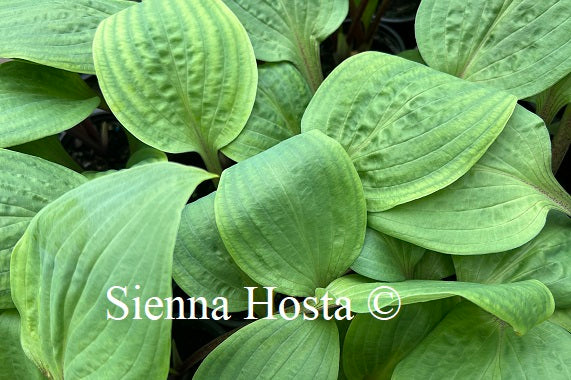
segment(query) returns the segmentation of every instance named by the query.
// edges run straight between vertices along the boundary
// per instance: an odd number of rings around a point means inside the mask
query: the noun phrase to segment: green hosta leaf
[[[422,64],[426,64],[423,59],[418,49],[414,47],[414,49],[405,50],[396,55],[398,56],[407,59],[411,61],[416,62]]]
[[[198,184],[213,176],[199,169],[168,163],[146,165],[112,174],[91,181],[65,194],[38,213],[13,251],[11,269],[12,297],[22,317],[22,346],[29,357],[53,379],[99,378],[130,379],[166,379],[169,368],[171,320],[151,320],[145,310],[145,302],[149,297],[171,298],[171,276],[172,254],[182,209],[191,192]],[[111,294],[131,308],[123,320],[107,319],[106,314],[120,319],[126,311],[112,305],[107,292],[114,286],[125,287],[125,292],[118,290]],[[133,296],[141,297],[142,320],[135,320]],[[160,314],[156,309],[151,309],[152,315]]]
[[[422,379],[470,379],[476,377],[484,379],[541,379],[564,380],[571,378],[571,335],[557,325],[547,322],[540,324],[523,336],[518,336],[503,323],[493,316],[469,303],[463,303],[455,308],[428,336],[415,350],[396,367],[393,379],[397,380]]]
[[[367,228],[363,249],[350,268],[364,276],[380,281],[402,281],[406,279],[441,279],[454,274],[454,268],[450,256],[427,251],[426,249]]]
[[[562,327],[571,333],[571,308],[567,309],[564,309],[560,310],[556,309],[553,315],[549,320],[549,321],[558,325]]]
[[[246,310],[248,306],[248,295],[244,287],[257,286],[246,274],[239,269],[226,249],[217,229],[214,212],[214,202],[215,192],[186,206],[183,212],[174,252],[173,277],[177,284],[190,296],[205,297],[210,306],[215,297],[225,297],[228,301],[228,311]]]
[[[27,358],[20,343],[20,318],[18,312],[14,309],[9,310],[0,310],[0,335],[3,339],[0,339],[0,378],[5,379],[23,379],[27,380],[44,379],[41,373],[31,360]]]
[[[146,164],[160,162],[167,162],[168,160],[167,155],[161,151],[151,147],[147,147],[136,151],[129,159],[126,165],[127,168],[133,167]]]
[[[323,287],[344,273],[359,254],[363,243],[366,226],[366,213],[364,196],[358,176],[347,155],[339,144],[318,131],[314,131],[293,137],[267,150],[224,171],[216,197],[215,208],[216,222],[225,245],[237,264],[255,281],[265,286],[275,286],[279,292],[297,296],[313,296],[316,287]]]
[[[440,321],[455,303],[453,299],[448,299],[408,305],[401,308],[398,314],[390,320],[381,321],[368,314],[360,314],[352,321],[344,343],[342,359],[345,373],[351,379],[390,379],[395,366],[415,348]]]
[[[98,105],[100,101],[96,94],[82,81],[79,75],[56,69],[29,63],[11,61],[0,65],[0,147],[8,147],[28,142],[58,133],[72,127],[86,118]]]
[[[462,281],[488,283],[502,283],[520,281],[530,279],[537,279],[546,285],[552,293],[558,308],[571,308],[571,219],[559,213],[552,213],[547,219],[546,225],[536,238],[524,245],[511,251],[489,255],[467,256],[454,256],[454,262],[457,272],[458,280]]]
[[[301,119],[312,94],[307,84],[297,69],[287,61],[277,63],[266,63],[258,68],[258,89],[252,113],[246,125],[238,137],[221,151],[235,161],[241,161],[265,150],[288,138],[301,133]]]
[[[219,1],[185,0],[147,0],[101,22],[94,40],[94,58],[97,74],[107,103],[124,126],[141,141],[160,150],[173,153],[193,151],[201,155],[210,171],[221,172],[216,152],[237,137],[248,119],[255,99],[257,76],[255,57],[246,32],[234,15]]]
[[[422,56],[429,66],[474,82],[486,84],[512,93],[521,99],[538,93],[549,87],[571,71],[571,45],[569,41],[571,2],[564,0],[546,0],[539,2],[535,0],[490,0],[486,1],[474,0],[423,0],[417,14],[415,27],[418,44]]]
[[[288,61],[294,64],[305,77],[314,92],[322,81],[319,45],[324,39],[337,30],[347,15],[348,9],[348,0],[288,0],[284,1],[264,0],[255,1],[245,0],[223,0],[236,15],[247,30],[258,59],[269,62]]]
[[[414,280],[388,283],[380,282],[370,282],[371,280],[358,275],[348,275],[340,278],[332,282],[326,289],[333,298],[346,297],[351,300],[351,309],[358,313],[369,313],[369,307],[374,307],[374,304],[369,305],[369,295],[379,286],[390,286],[399,294],[402,305],[429,301],[456,296],[460,296],[472,302],[506,322],[510,324],[517,333],[524,334],[534,326],[549,318],[554,310],[554,299],[546,286],[537,280],[530,280],[504,284],[484,284],[464,282],[448,281]],[[391,305],[397,305],[398,300],[381,294],[376,305],[380,308]]]
[[[36,157],[0,148],[0,309],[14,307],[12,301],[10,293],[10,257],[13,247],[23,234],[33,217],[46,205],[68,191],[86,182],[85,178],[79,174],[61,166]]]
[[[551,124],[554,118],[559,111],[568,104],[571,103],[571,74],[568,74],[567,76],[546,90],[538,94],[530,100],[536,104],[536,113],[544,120],[547,125]]]
[[[134,4],[130,1],[114,0],[3,0],[0,10],[0,28],[3,32],[0,36],[0,57],[19,58],[66,70],[85,73],[95,73],[92,56],[92,48],[93,36],[100,21]]]
[[[369,211],[381,211],[430,194],[452,183],[466,172],[482,155],[502,130],[510,117],[516,102],[515,97],[455,78],[402,58],[375,52],[369,52],[357,55],[345,61],[332,72],[311,101],[302,120],[302,131],[318,129],[340,142],[349,154],[362,180]]]
[[[482,158],[462,178],[446,188],[426,197],[383,212],[369,214],[369,226],[396,237],[436,251],[457,254],[482,254],[509,250],[524,244],[537,235],[544,225],[546,216],[550,209],[556,209],[571,215],[571,198],[556,181],[551,172],[550,144],[548,132],[540,118],[518,106],[504,130]]]
[[[261,319],[243,328],[232,335],[212,352],[205,360],[199,368],[194,378],[198,380],[209,379],[232,380],[268,379],[301,379],[332,380],[337,378],[339,359],[339,337],[335,322],[318,319],[313,321],[305,320],[300,317],[293,320],[287,320],[280,318],[276,320]]]
[[[10,147],[9,149],[15,151],[26,154],[35,156],[52,162],[61,165],[78,172],[82,171],[82,168],[74,160],[63,147],[58,135],[52,135],[41,139],[28,142],[23,144]]]

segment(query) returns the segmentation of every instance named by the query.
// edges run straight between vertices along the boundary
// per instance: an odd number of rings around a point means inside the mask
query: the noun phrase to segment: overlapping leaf
[[[287,320],[280,318],[276,320],[262,319],[247,326],[232,335],[211,353],[199,368],[194,378],[198,380],[218,379],[223,380],[274,379],[301,379],[332,380],[337,379],[339,360],[339,337],[335,322],[321,319],[312,321],[304,320],[300,317],[293,320]]]
[[[53,135],[37,140],[31,141],[30,142],[10,147],[10,150],[38,157],[63,166],[78,172],[82,171],[81,167],[70,155],[64,148],[59,138],[59,134]]]
[[[24,233],[28,225],[37,212],[66,192],[86,182],[84,177],[66,168],[39,158],[8,150],[0,149],[0,287],[0,309],[13,307],[10,291],[10,257],[13,247]]]
[[[406,279],[441,279],[454,274],[454,268],[450,256],[428,251],[424,248],[420,247],[368,228],[366,232],[365,241],[361,252],[350,268],[359,274],[380,281],[402,281]]]
[[[348,0],[261,0],[252,2],[248,0],[223,0],[227,5],[235,13],[247,30],[258,59],[269,62],[288,61],[294,64],[304,76],[314,92],[323,80],[321,69],[319,43],[336,30],[346,17],[348,10]]]
[[[546,285],[552,293],[558,308],[571,308],[571,219],[559,213],[553,213],[547,219],[546,225],[537,237],[528,243],[511,251],[490,255],[466,256],[454,256],[454,262],[457,272],[458,280],[462,281],[486,283],[502,283],[520,281],[530,279],[537,279]]]
[[[44,379],[41,373],[31,360],[27,358],[20,343],[20,318],[18,312],[14,309],[8,310],[0,310],[0,335],[3,339],[0,339],[0,377],[3,379],[23,379],[27,380]]]
[[[535,103],[537,109],[536,112],[548,125],[552,122],[557,113],[564,107],[571,102],[571,74],[568,75],[546,90],[538,94],[530,100]]]
[[[296,296],[313,296],[316,288],[325,286],[331,281],[344,273],[359,254],[363,243],[366,226],[366,210],[362,187],[356,172],[343,148],[336,142],[318,131],[311,131],[291,138],[267,150],[224,171],[215,200],[215,210],[216,222],[225,245],[237,264],[255,281],[265,286],[275,286],[279,292]]]
[[[100,101],[96,94],[82,81],[79,75],[61,70],[29,63],[11,61],[0,65],[0,148],[8,147],[28,142],[58,133],[75,125],[87,117],[98,105]]]
[[[342,359],[345,373],[350,379],[390,379],[396,365],[410,353],[428,334],[441,320],[455,303],[454,299],[446,299],[403,306],[394,318],[386,321],[380,321],[367,314],[358,314],[351,323],[344,342]]]
[[[130,378],[165,379],[169,368],[171,322],[167,320],[163,310],[151,309],[150,314],[161,320],[149,320],[149,309],[143,306],[138,321],[132,298],[141,297],[143,303],[150,297],[171,298],[171,278],[172,256],[182,209],[189,195],[198,184],[212,175],[199,169],[168,163],[146,165],[112,174],[91,181],[67,193],[45,208],[35,217],[13,252],[11,266],[12,298],[22,317],[22,345],[28,356],[52,379],[95,378]],[[110,295],[126,304],[112,305],[108,292],[115,285],[125,289],[112,289]],[[125,316],[123,320],[109,319],[109,315],[118,318]]]
[[[557,182],[551,172],[550,142],[547,130],[539,117],[518,106],[505,129],[480,160],[460,179],[446,188],[421,199],[404,204],[387,211],[369,214],[369,226],[396,237],[436,251],[457,254],[481,254],[506,251],[521,246],[537,235],[544,225],[546,216],[550,209],[555,209],[571,215],[571,198]]]
[[[388,283],[373,282],[369,279],[358,275],[348,275],[340,278],[332,282],[326,289],[334,298],[345,297],[351,299],[351,309],[358,313],[367,313],[371,310],[380,309],[386,306],[399,304],[397,299],[380,293],[376,305],[373,298],[369,300],[370,294],[379,286],[390,286],[399,294],[402,305],[460,296],[472,302],[511,325],[518,334],[524,334],[530,329],[550,317],[554,310],[554,299],[546,286],[537,280],[529,280],[505,284],[482,284],[466,282],[446,281],[416,280]]]
[[[312,94],[307,84],[297,69],[288,62],[266,63],[258,68],[258,89],[253,109],[249,119],[239,136],[221,151],[235,161],[241,161],[265,150],[288,138],[300,133],[301,129],[301,120],[306,107],[311,98]]]
[[[462,379],[473,378],[476,373],[479,378],[499,379],[503,378],[564,380],[571,378],[571,370],[568,364],[571,359],[571,335],[560,327],[548,321],[540,324],[523,336],[519,336],[498,319],[473,305],[464,302],[448,314],[445,318],[412,353],[398,365],[392,378],[397,380],[422,379]]]
[[[450,184],[464,174],[481,156],[501,131],[512,113],[516,99],[512,96],[463,81],[402,58],[374,52],[360,54],[345,61],[335,69],[323,84],[310,103],[302,121],[302,131],[318,129],[340,142],[349,154],[362,180],[369,211],[381,211],[430,194]]]
[[[219,1],[185,0],[164,1],[160,0],[147,0],[103,21],[96,34],[93,48],[96,71],[108,105],[125,127],[140,140],[157,149],[174,153],[193,151],[201,155],[210,171],[221,172],[217,151],[237,137],[248,119],[255,99],[257,76],[255,58],[245,30],[230,10]]]
[[[66,70],[84,73],[95,73],[92,55],[92,44],[95,31],[99,23],[106,18],[132,5],[132,1],[116,0],[3,0],[0,9],[0,57],[19,58]]]
[[[226,249],[217,229],[214,212],[214,202],[215,192],[186,206],[183,212],[174,252],[173,271],[173,277],[177,284],[190,296],[204,297],[211,305],[213,299],[217,297],[225,297],[228,301],[228,311],[246,310],[248,306],[248,295],[245,287],[256,285],[235,263]]]
[[[521,99],[538,93],[548,88],[571,71],[571,42],[569,38],[569,32],[571,28],[571,3],[566,0],[545,0],[540,2],[533,0],[490,0],[486,1],[474,0],[423,0],[417,14],[415,25],[417,42],[422,56],[429,66],[474,82],[485,84],[512,93]]]

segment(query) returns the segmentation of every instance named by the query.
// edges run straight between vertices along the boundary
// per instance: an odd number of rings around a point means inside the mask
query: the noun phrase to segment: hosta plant
[[[143,0],[3,0],[0,10],[0,56],[13,59],[0,68],[0,378],[13,379],[343,379],[498,379],[503,378],[570,379],[571,370],[571,197],[553,176],[550,130],[554,135],[558,167],[570,141],[571,2],[567,0],[422,0],[415,23],[418,52],[400,57],[369,51],[345,59],[324,80],[319,45],[338,30],[349,10],[349,0]],[[122,124],[132,152],[123,169],[84,172],[63,148],[56,136],[83,121],[97,108],[106,110]],[[176,328],[195,321],[208,321],[214,340],[196,348],[200,328]],[[175,162],[181,153],[197,153],[200,168]],[[100,86],[88,86],[79,74],[95,74]],[[395,292],[374,293],[381,286]]]

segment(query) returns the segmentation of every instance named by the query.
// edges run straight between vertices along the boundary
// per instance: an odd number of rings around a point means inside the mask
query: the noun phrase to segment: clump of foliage
[[[173,336],[165,309],[143,307],[138,311],[158,318],[107,319],[106,314],[121,315],[125,310],[109,303],[105,293],[113,286],[125,287],[125,302],[152,300],[155,305],[173,295],[173,280],[189,297],[227,297],[231,313],[247,310],[249,287],[274,287],[281,297],[307,298],[328,294],[332,299],[349,298],[355,318],[346,323],[322,317],[328,310],[318,303],[319,318],[259,319],[209,345],[195,379],[354,379],[499,378],[570,379],[571,369],[571,198],[553,176],[549,127],[556,136],[554,166],[558,166],[570,142],[571,3],[567,0],[422,0],[415,23],[419,54],[407,52],[405,58],[369,51],[347,58],[324,80],[320,60],[320,43],[337,30],[349,12],[348,0],[145,0],[140,3],[118,0],[4,0],[0,9],[0,56],[15,59],[0,66],[0,352],[0,377],[10,379],[163,379],[189,376],[178,353],[193,336]],[[84,120],[97,107],[110,110],[129,133],[132,154],[124,170],[84,174],[52,137]],[[386,284],[399,292],[403,308],[391,321],[379,321],[368,313],[370,290]],[[207,170],[166,161],[167,154],[198,152]],[[212,180],[217,191],[188,203],[199,183]],[[86,85],[77,73],[96,74],[101,94]],[[538,116],[519,104],[524,99],[535,103]],[[395,299],[381,296],[381,306],[395,306]],[[228,168],[223,154],[238,163]]]

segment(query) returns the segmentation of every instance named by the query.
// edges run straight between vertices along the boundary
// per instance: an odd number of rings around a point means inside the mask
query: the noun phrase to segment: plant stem
[[[391,4],[391,0],[383,0],[380,5],[371,24],[369,25],[365,38],[365,40],[369,45],[374,34],[377,30],[380,23],[382,17],[390,5]]]
[[[557,172],[568,150],[571,143],[571,104],[568,104],[562,117],[560,123],[559,128],[552,142],[552,170],[554,174]]]
[[[303,75],[306,79],[313,93],[315,93],[317,89],[323,81],[323,76],[321,64],[319,43],[316,41],[311,41],[309,45],[305,46],[299,45],[301,56],[303,60],[303,64],[298,67]]]
[[[214,174],[221,175],[222,171],[222,167],[220,161],[218,157],[218,152],[207,149],[205,153],[200,154],[205,164],[207,171]],[[219,182],[219,177],[217,177],[212,180],[217,189]]]

